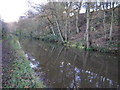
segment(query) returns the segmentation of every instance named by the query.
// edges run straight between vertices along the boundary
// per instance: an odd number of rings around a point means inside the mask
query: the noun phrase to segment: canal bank
[[[20,45],[19,41],[14,37],[10,35],[8,37],[3,40],[2,41],[2,50],[3,48],[2,52],[3,56],[2,54],[2,69],[3,67],[2,72],[3,72],[2,79],[2,88],[41,88],[45,87],[42,82],[38,80],[35,78],[33,70],[30,67],[30,60],[29,62],[25,56],[25,54]]]

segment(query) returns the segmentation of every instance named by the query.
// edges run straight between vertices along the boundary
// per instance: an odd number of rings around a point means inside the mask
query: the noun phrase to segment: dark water
[[[39,41],[31,40],[33,41],[27,40],[22,40],[21,43],[24,51],[27,53],[26,56],[29,56],[31,61],[30,65],[31,67],[35,72],[36,77],[42,80],[47,87],[54,88],[62,88],[66,87],[77,88],[77,87],[82,88],[97,88],[95,87],[102,88],[117,88],[119,87],[118,82],[118,64],[119,56],[108,54],[96,52],[91,52],[81,51],[76,49],[70,48],[66,48],[62,46],[49,44]]]

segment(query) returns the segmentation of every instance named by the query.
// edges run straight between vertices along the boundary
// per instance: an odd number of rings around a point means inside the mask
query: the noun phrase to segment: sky
[[[0,0],[0,17],[6,22],[10,22],[17,21],[19,18],[19,16],[23,16],[25,12],[29,9],[28,4],[28,0]],[[43,3],[47,0],[31,0],[34,1],[36,3]]]

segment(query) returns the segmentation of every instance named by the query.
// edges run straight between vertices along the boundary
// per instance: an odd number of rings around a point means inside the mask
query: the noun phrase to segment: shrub
[[[58,42],[59,40],[59,36],[55,35],[48,35],[41,38],[43,39],[41,40],[53,42]]]

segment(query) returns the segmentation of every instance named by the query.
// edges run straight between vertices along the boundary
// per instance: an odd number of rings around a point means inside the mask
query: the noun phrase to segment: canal
[[[49,88],[115,88],[119,87],[118,84],[118,60],[120,59],[119,56],[107,53],[94,52],[90,51],[89,52],[80,50],[75,48],[70,48],[55,44],[46,43],[41,41],[24,39],[26,40],[21,40],[21,45],[26,54],[26,56],[30,61],[30,65],[33,70],[34,70],[36,78],[37,78],[43,81],[45,85]]]

